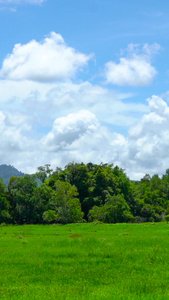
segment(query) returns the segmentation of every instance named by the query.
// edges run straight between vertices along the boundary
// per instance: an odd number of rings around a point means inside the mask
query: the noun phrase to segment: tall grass
[[[43,299],[73,300],[78,299],[105,300],[103,299],[122,300],[143,300],[162,300],[169,299],[169,225],[165,223],[147,224],[92,224],[50,225],[33,225],[0,227],[0,299],[22,299],[26,300]]]

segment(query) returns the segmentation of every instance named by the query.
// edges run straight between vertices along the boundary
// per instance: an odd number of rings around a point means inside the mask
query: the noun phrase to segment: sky
[[[133,180],[139,180],[146,174],[164,174],[169,167],[169,4],[168,0],[159,1],[155,0],[143,1],[124,0],[0,0],[0,139],[1,143],[0,152],[0,164],[9,164],[26,173],[34,173],[40,165],[50,164],[53,169],[64,166],[71,162],[112,163],[124,169],[128,177]]]

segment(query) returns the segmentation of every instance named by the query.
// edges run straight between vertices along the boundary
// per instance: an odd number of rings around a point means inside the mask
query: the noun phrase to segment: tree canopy
[[[7,186],[0,179],[0,223],[27,224],[49,223],[53,222],[62,224],[87,221],[98,221],[110,223],[125,222],[157,222],[165,219],[165,216],[169,215],[169,169],[167,169],[165,174],[161,177],[155,174],[152,177],[147,174],[139,181],[131,181],[126,175],[124,170],[112,164],[75,163],[73,162],[66,165],[64,169],[58,168],[51,170],[50,165],[40,166],[34,175],[25,175],[21,177],[12,176]]]

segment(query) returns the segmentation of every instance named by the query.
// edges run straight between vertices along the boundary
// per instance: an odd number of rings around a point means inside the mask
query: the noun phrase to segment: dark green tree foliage
[[[46,218],[47,212],[50,219],[51,214],[52,210],[55,214],[55,221],[64,224],[76,222],[82,222],[83,218],[83,212],[82,214],[80,203],[78,197],[77,199],[78,194],[77,189],[75,186],[73,186],[68,182],[57,180],[55,183],[54,187],[54,191],[52,196],[49,202],[49,207],[50,209],[42,216],[44,217],[45,216]]]
[[[50,187],[54,185],[54,181],[58,179],[69,182],[71,185],[75,185],[77,188],[82,209],[86,220],[90,209],[95,205],[100,206],[104,204],[106,199],[107,193],[111,195],[118,195],[119,193],[123,193],[125,198],[128,199],[130,198],[130,182],[123,170],[117,167],[113,168],[113,165],[103,164],[98,165],[90,163],[86,165],[82,163],[81,164],[75,163],[71,163],[66,166],[64,171],[60,170],[56,172],[50,177],[49,183]]]
[[[134,218],[130,210],[130,208],[125,200],[123,195],[119,194],[120,195],[112,196],[108,195],[106,199],[106,201],[104,205],[99,207],[95,206],[90,210],[89,215],[89,221],[96,221],[96,220],[108,223],[112,223],[129,222],[133,221]]]
[[[78,194],[78,197],[80,201],[82,208],[82,209],[85,214],[86,217],[87,215],[89,210],[88,209],[88,205],[86,211],[85,209],[84,200],[90,196],[90,190],[92,186],[92,177],[86,165],[82,163],[81,164],[75,163],[71,163],[66,166],[64,170],[57,168],[55,172],[50,176],[48,185],[55,189],[55,182],[58,180],[70,183],[72,186],[76,186]],[[90,207],[92,207],[90,202]]]
[[[44,212],[48,210],[50,205],[50,201],[52,198],[54,193],[52,189],[47,185],[44,182],[42,185],[35,188],[33,192],[32,199],[31,199],[34,204],[34,221],[33,223],[39,224],[44,223],[44,215],[43,217]]]
[[[33,223],[34,223],[36,218],[35,213],[35,204],[36,202],[34,197],[33,197],[35,189],[37,188],[37,182],[34,176],[28,175],[23,176],[25,177],[11,177],[8,187],[11,200],[11,204],[13,217],[14,222],[19,224],[28,223],[26,224]]]
[[[144,222],[149,221],[160,221],[164,218],[165,212],[169,204],[168,205],[167,193],[167,189],[164,178],[163,180],[157,175],[152,176],[152,179],[149,175],[145,175],[140,181],[136,183],[133,190],[133,194],[135,202],[135,211],[134,215],[136,216],[136,220],[139,220]]]
[[[10,210],[10,203],[8,199],[8,195],[7,190],[5,184],[4,184],[2,179],[0,179],[0,223],[4,223],[8,222],[7,223],[11,221]]]
[[[26,175],[22,177],[11,177],[10,181],[7,188],[1,179],[0,184],[0,222],[23,224],[30,224],[58,222],[63,224],[75,222],[82,222],[83,218],[89,221],[99,221],[111,223],[122,222],[140,222],[159,221],[164,220],[166,215],[169,215],[169,170],[168,168],[162,178],[155,174],[151,177],[147,174],[139,181],[131,181],[126,175],[123,169],[111,164],[101,164],[99,165],[91,163],[86,164],[82,163],[70,163],[63,169],[57,167],[55,171],[51,171],[50,164],[43,167],[39,167],[36,175]]]

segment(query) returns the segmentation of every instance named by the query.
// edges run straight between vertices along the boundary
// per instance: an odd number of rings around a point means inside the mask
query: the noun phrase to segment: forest
[[[11,224],[42,224],[57,223],[62,224],[86,222],[121,223],[129,223],[158,222],[169,219],[169,169],[167,169],[165,174],[161,177],[156,174],[151,177],[148,173],[139,181],[133,181],[128,178],[124,170],[112,164],[75,163],[73,162],[66,165],[64,169],[58,167],[53,171],[48,164],[44,166],[40,166],[35,174],[18,177],[12,176],[7,186],[0,178],[0,223]]]

